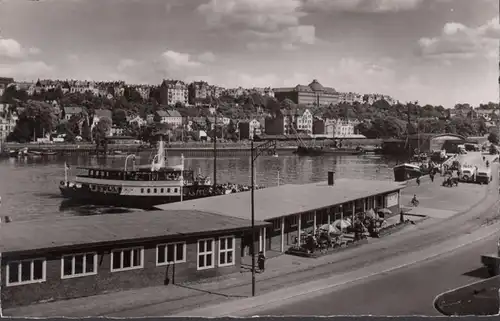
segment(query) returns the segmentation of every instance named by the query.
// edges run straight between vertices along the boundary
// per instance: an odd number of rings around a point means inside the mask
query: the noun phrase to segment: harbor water
[[[12,158],[0,160],[0,195],[2,199],[0,210],[0,216],[10,216],[13,221],[40,219],[47,217],[121,213],[130,209],[96,207],[91,205],[74,207],[65,205],[58,189],[60,181],[64,179],[64,163],[69,164],[69,179],[73,179],[77,166],[99,166],[123,168],[126,157],[121,155],[102,158],[84,156],[68,157],[51,156],[44,158]],[[264,186],[275,186],[279,184],[300,184],[326,180],[328,171],[335,171],[336,178],[356,178],[386,180],[393,180],[392,168],[397,162],[381,156],[370,155],[354,156],[339,156],[299,157],[295,155],[284,155],[277,157],[261,156],[255,161],[256,184]],[[217,157],[217,184],[226,182],[250,185],[250,157]],[[185,168],[212,177],[214,162],[213,158],[185,158]],[[148,164],[149,155],[139,155],[137,162],[143,164]],[[169,164],[178,165],[181,161],[181,157],[169,157]]]

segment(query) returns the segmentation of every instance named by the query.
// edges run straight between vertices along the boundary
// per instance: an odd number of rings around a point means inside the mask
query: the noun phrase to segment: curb
[[[387,273],[425,261],[432,259],[440,255],[446,254],[457,250],[468,245],[489,237],[497,233],[500,226],[500,222],[475,231],[471,234],[448,240],[447,242],[452,244],[444,249],[418,260],[413,260],[407,263],[404,263],[372,273],[364,274],[362,276],[346,281],[335,282],[335,278],[343,277],[340,275],[335,275],[325,279],[309,282],[305,284],[301,284],[294,287],[267,293],[259,297],[244,299],[239,302],[238,306],[243,306],[247,303],[245,308],[234,311],[235,303],[233,301],[230,307],[232,311],[221,314],[214,315],[213,312],[218,312],[226,303],[199,309],[201,313],[208,312],[208,315],[202,316],[215,317],[213,316],[222,317],[229,316],[233,313],[239,313],[265,306],[269,304],[276,303],[312,293],[326,290],[351,283],[360,281],[383,273]],[[176,315],[179,316],[196,316],[187,312]],[[280,296],[276,292],[285,290],[285,295]],[[466,242],[462,241],[457,245],[454,246],[460,238],[464,238]],[[262,299],[263,303],[253,302],[256,298]],[[300,291],[301,288],[307,288],[312,286],[313,289],[304,290]],[[419,251],[409,254],[417,255]],[[442,246],[444,242],[441,244],[435,246],[437,247]],[[473,240],[469,241],[466,240],[473,237]],[[428,248],[419,252],[430,250]],[[315,282],[318,286],[314,288]],[[295,292],[293,288],[297,289]]]
[[[499,275],[492,278],[481,280],[464,285],[441,293],[436,296],[433,301],[433,305],[434,309],[444,316],[453,316],[446,313],[439,307],[438,300],[443,296],[452,292],[472,286],[473,286],[480,283],[491,280],[491,279],[496,278],[500,280],[500,275]],[[493,315],[488,315],[491,316],[496,316],[500,315],[500,310],[497,314]],[[486,238],[490,236],[485,237]],[[485,317],[487,316],[482,316]]]

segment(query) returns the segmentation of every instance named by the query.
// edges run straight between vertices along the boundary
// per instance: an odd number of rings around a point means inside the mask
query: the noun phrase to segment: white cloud
[[[277,46],[286,50],[295,49],[296,46],[302,44],[314,44],[316,39],[315,34],[315,27],[312,25],[302,25],[299,20],[308,14],[302,10],[302,0],[297,0],[212,0],[207,3],[203,4],[198,7],[198,12],[204,16],[209,26],[225,30],[233,35],[237,33],[245,37],[248,49],[265,49]]]
[[[167,68],[172,69],[186,68],[195,67],[201,66],[201,63],[192,59],[191,55],[186,53],[181,53],[169,50],[164,52],[161,56],[162,60]]]
[[[202,62],[209,63],[214,62],[216,58],[214,54],[211,52],[207,52],[203,53],[198,56],[198,60]]]
[[[273,31],[277,31],[283,26],[289,26],[298,25],[300,17],[306,15],[300,9],[302,4],[301,0],[283,0],[279,1],[271,0],[210,0],[209,2],[198,7],[198,11],[204,15],[210,26],[222,26],[234,25],[241,26],[254,30]]]
[[[324,11],[326,10],[342,12],[369,12],[373,13],[406,11],[416,9],[424,0],[304,0],[304,9],[307,11]]]
[[[13,39],[8,39],[0,38],[0,56],[6,57],[9,58],[20,58],[24,56],[24,51],[20,43]]]
[[[30,80],[38,78],[46,78],[52,76],[52,72],[54,71],[54,68],[41,61],[27,61],[23,62],[9,64],[0,64],[0,74],[7,76],[13,77],[17,79],[26,79]]]
[[[117,69],[120,72],[122,72],[132,67],[134,67],[138,65],[140,63],[132,59],[121,59],[118,64]]]
[[[67,57],[67,58],[69,62],[69,63],[74,64],[79,62],[80,60],[79,56],[76,54],[69,54]]]
[[[419,47],[419,52],[423,57],[445,59],[457,59],[455,58],[468,59],[478,57],[498,58],[498,42],[500,39],[500,29],[499,18],[495,17],[479,27],[469,27],[460,23],[452,22],[446,23],[443,28],[440,36],[429,38],[421,38],[418,43]]]
[[[35,47],[25,48],[17,41],[15,39],[7,38],[0,38],[0,57],[15,59],[20,59],[25,58],[29,55],[36,55],[42,52],[40,49]]]
[[[29,54],[34,55],[40,54],[41,52],[42,51],[38,48],[34,47],[30,47],[28,50]]]

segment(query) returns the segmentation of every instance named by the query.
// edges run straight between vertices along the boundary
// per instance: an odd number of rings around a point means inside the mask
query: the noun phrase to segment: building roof
[[[399,183],[387,181],[344,179],[336,179],[334,186],[330,186],[325,182],[314,183],[302,185],[284,185],[262,189],[255,191],[255,219],[260,220],[267,220],[322,208],[392,191],[402,189],[406,186]],[[204,210],[224,215],[242,218],[250,218],[251,191],[231,194],[161,205],[157,208],[173,210],[187,209],[192,210]]]
[[[156,113],[158,116],[163,117],[167,117],[169,116],[167,112],[163,110],[157,110]]]
[[[168,110],[167,113],[169,117],[182,117],[182,115],[176,110]]]
[[[110,110],[106,109],[96,109],[94,115],[100,118],[103,117],[107,117],[111,119],[112,119],[112,112]]]
[[[64,112],[67,114],[78,114],[83,112],[83,108],[81,107],[64,107]]]
[[[86,245],[94,245],[135,240],[144,240],[170,236],[175,237],[222,231],[236,231],[251,228],[251,222],[247,219],[225,216],[205,211],[193,210],[171,210],[167,211],[154,211],[148,212],[83,216],[27,221],[16,221],[9,223],[4,223],[0,228],[0,249],[1,253],[29,251],[60,247],[68,247]],[[264,222],[256,222],[256,226],[263,226],[269,224]]]
[[[324,87],[317,81],[319,80],[314,79],[309,85],[310,88],[314,91],[324,91]]]

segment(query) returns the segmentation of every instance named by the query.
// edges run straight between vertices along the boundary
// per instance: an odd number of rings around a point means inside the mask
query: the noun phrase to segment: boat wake
[[[134,212],[141,212],[145,211],[144,209],[134,208],[121,207],[117,206],[104,206],[98,205],[80,204],[76,202],[67,200],[63,200],[59,208],[60,212],[72,212],[78,216],[87,216],[109,214],[120,214]]]

